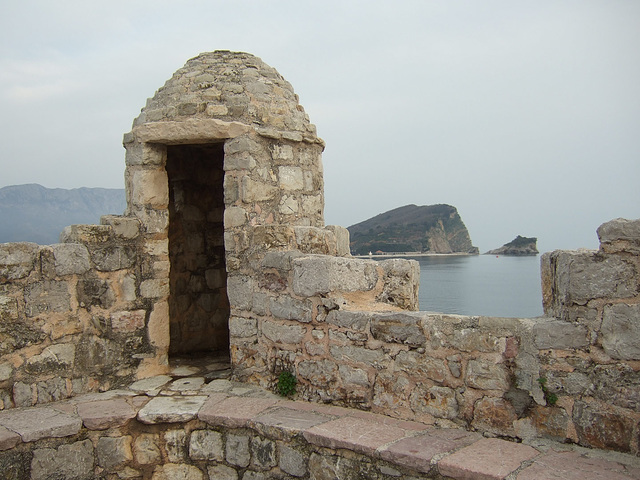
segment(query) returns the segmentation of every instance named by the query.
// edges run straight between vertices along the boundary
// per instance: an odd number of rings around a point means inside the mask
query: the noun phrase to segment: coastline
[[[398,258],[427,257],[443,257],[466,256],[476,256],[480,254],[458,252],[453,253],[398,253],[378,254],[356,255],[352,255],[352,257],[357,258],[369,258],[373,259],[388,258]]]

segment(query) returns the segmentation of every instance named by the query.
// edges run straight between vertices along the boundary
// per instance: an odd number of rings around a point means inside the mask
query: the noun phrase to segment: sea
[[[419,300],[420,310],[426,311],[455,314],[529,318],[543,315],[539,256],[453,255],[411,257],[420,263],[420,279]]]

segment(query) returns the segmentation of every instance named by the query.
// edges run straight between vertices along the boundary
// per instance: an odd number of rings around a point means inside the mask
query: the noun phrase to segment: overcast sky
[[[323,158],[325,171],[326,223],[348,226],[401,205],[447,203],[456,206],[481,252],[500,246],[518,235],[537,236],[539,250],[597,248],[596,227],[615,217],[640,218],[640,0],[540,0],[536,1],[496,0],[336,1],[184,0],[37,1],[3,2],[0,18],[0,186],[29,183],[61,188],[92,187],[123,188],[124,152],[120,142],[147,99],[191,57],[220,48],[256,54],[290,81],[327,146]]]

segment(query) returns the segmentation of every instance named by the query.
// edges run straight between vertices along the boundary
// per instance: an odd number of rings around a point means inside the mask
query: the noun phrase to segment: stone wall
[[[0,244],[0,409],[44,403],[89,391],[112,388],[129,382],[144,369],[143,359],[154,356],[154,332],[149,308],[157,286],[148,284],[142,268],[146,264],[139,243],[139,222],[134,218],[105,216],[102,225],[67,227],[60,237],[64,243],[48,246],[25,243]]]
[[[351,406],[435,424],[467,428],[494,435],[523,438],[539,435],[605,448],[639,453],[640,343],[636,325],[639,320],[640,221],[615,220],[600,227],[600,251],[553,252],[542,257],[545,318],[513,319],[456,316],[418,312],[418,264],[407,260],[374,261],[350,258],[348,232],[343,227],[324,227],[321,154],[324,146],[289,85],[277,72],[252,55],[216,51],[190,60],[150,99],[124,140],[128,207],[125,217],[105,216],[103,225],[67,227],[59,245],[3,244],[0,253],[0,409],[43,403],[84,392],[110,389],[133,380],[167,372],[170,354],[228,349],[235,379],[273,388],[281,371],[291,371],[298,379],[299,398]]]

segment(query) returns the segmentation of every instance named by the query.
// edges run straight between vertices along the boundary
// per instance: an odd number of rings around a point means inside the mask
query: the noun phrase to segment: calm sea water
[[[488,255],[474,256],[436,256],[415,258],[420,264],[420,289],[419,294],[420,310],[455,314],[509,317],[533,317],[543,315],[540,273],[540,256],[515,257]]]

